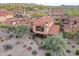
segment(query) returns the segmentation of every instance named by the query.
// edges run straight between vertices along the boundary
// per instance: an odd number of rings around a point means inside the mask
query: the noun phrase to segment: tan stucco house
[[[46,16],[42,17],[33,21],[32,22],[31,24],[33,32],[39,34],[44,34],[42,35],[46,34],[49,35],[58,34],[60,31],[60,26],[55,24],[54,23],[54,19],[50,16]]]
[[[13,18],[14,17],[14,13],[13,13],[9,11],[0,10],[0,22],[3,22],[10,18]]]

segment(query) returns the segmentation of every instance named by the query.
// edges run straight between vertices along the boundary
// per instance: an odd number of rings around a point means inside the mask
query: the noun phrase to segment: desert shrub
[[[71,53],[71,51],[70,50],[66,50],[67,53]]]
[[[3,40],[2,38],[1,42],[5,41]]]
[[[33,8],[39,10],[43,10],[49,8],[47,6],[39,5],[38,6],[34,6]]]
[[[12,54],[8,54],[7,56],[12,56]]]
[[[47,40],[46,38],[42,45],[42,48],[46,50],[48,50],[52,52],[55,52],[60,55],[63,54],[64,55],[65,44],[64,40],[63,35],[59,34],[61,35],[55,35],[47,37]]]
[[[76,34],[77,33],[71,32],[64,32],[64,37],[70,39],[74,39]]]
[[[32,45],[33,43],[34,42],[29,43]]]
[[[35,18],[46,16],[47,16],[47,14],[41,13],[36,13],[32,14],[32,17]]]
[[[13,46],[12,45],[6,44],[7,45],[3,45],[3,46],[5,50],[9,50],[13,48]]]
[[[12,34],[8,36],[8,39],[10,39],[14,36]]]
[[[78,30],[75,35],[75,38],[78,39],[79,42],[79,30]]]
[[[46,51],[45,56],[51,56],[51,53],[47,52]]]
[[[1,40],[3,38],[1,37],[0,37]]]
[[[26,11],[31,11],[35,9],[31,7],[26,7]]]
[[[29,51],[33,49],[32,48],[30,45],[28,48]]]
[[[71,8],[69,9],[67,9],[66,14],[68,14],[70,16],[79,16],[79,11],[78,13],[79,9]]]
[[[76,45],[79,45],[79,42],[77,42]]]
[[[35,51],[34,49],[32,52],[33,55],[36,55],[37,53],[36,49]]]
[[[25,48],[28,46],[26,45],[22,46]]]
[[[20,44],[19,40],[17,43],[16,41],[16,45]]]
[[[77,32],[64,32],[64,37],[70,39],[75,39],[79,40],[79,31],[75,31]]]
[[[76,55],[79,55],[79,49],[77,50],[76,51]]]
[[[31,37],[28,38],[31,39]]]
[[[73,48],[75,48],[74,44],[72,47]]]
[[[10,31],[12,31],[14,27],[10,25],[4,24],[0,24],[0,28]]]
[[[71,44],[69,41],[68,44]]]
[[[15,30],[16,35],[17,39],[18,37],[22,37],[24,33],[28,32],[29,30],[30,29],[26,26],[21,25],[21,26],[16,27]]]

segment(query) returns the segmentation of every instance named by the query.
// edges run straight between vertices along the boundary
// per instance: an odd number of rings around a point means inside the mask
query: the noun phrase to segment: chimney
[[[48,25],[49,27],[48,22],[45,23],[44,31],[47,35],[48,32]]]
[[[48,27],[49,26],[47,21],[45,24],[45,27]]]

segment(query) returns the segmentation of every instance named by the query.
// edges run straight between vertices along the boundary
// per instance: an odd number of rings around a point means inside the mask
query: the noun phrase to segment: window
[[[57,21],[59,21],[59,19],[54,19]]]
[[[44,32],[44,27],[36,26],[36,31],[39,31]]]
[[[64,25],[61,25],[60,29],[63,33],[64,31]]]
[[[69,20],[67,19],[62,19],[62,20],[64,24],[68,24],[69,22]]]
[[[33,26],[33,22],[31,22],[31,26]]]
[[[77,21],[74,21],[74,24],[77,24]]]

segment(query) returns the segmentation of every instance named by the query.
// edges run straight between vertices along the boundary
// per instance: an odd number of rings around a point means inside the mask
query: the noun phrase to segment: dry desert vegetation
[[[79,23],[79,9],[77,7],[73,6],[62,6],[58,7],[54,6],[47,6],[32,4],[1,4],[0,7],[0,56],[78,56],[79,54],[79,25],[78,27]],[[73,7],[73,9],[71,8],[69,7]]]

